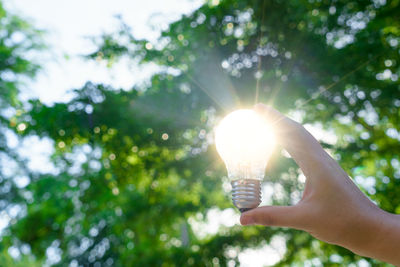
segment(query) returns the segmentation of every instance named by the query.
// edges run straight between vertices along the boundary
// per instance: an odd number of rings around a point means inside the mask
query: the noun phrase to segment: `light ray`
[[[344,80],[352,74],[359,70],[366,65],[377,58],[377,57],[381,55],[382,54],[379,54],[364,62],[354,69],[349,72],[343,76],[337,81],[333,83],[332,83],[319,92],[314,96],[313,96],[309,99],[301,104],[298,108],[302,107],[306,104],[316,99],[323,93],[329,90],[335,86],[339,83]],[[278,123],[286,117],[282,117],[278,119],[272,122],[271,121],[271,125],[274,125]]]
[[[225,111],[227,111],[223,104],[216,98],[209,93],[202,85],[189,74],[187,73],[184,74],[192,81],[192,82],[196,84],[198,88],[199,88],[215,103],[221,108]]]
[[[257,104],[258,103],[259,95],[260,82],[261,78],[261,72],[260,72],[262,64],[262,56],[260,55],[258,55],[258,62],[256,80],[256,86],[255,99],[255,103],[253,104]],[[263,36],[263,32],[262,28],[264,23],[265,11],[265,0],[263,0],[262,9],[263,13],[262,14],[262,20],[260,26],[260,31],[259,42],[258,46],[261,47],[261,43]]]
[[[320,95],[329,90],[335,86],[339,83],[344,80],[352,74],[354,73],[369,63],[377,58],[380,54],[379,54],[375,56],[361,64],[357,67],[341,77],[339,80],[333,83],[332,83],[326,87],[325,87],[316,94],[313,96],[312,96],[307,100],[301,104],[298,108],[299,108],[312,101],[313,100],[317,99]]]
[[[269,99],[267,103],[269,105],[273,105],[274,101],[275,101],[276,97],[281,90],[282,90],[284,84],[281,80],[280,85],[277,90],[276,87],[278,86],[275,86],[273,90],[272,89],[269,97],[268,97]],[[290,77],[290,75],[293,69],[294,63],[295,65],[295,60],[292,60],[292,61],[289,67],[288,68],[289,70],[287,74],[287,77]]]
[[[199,61],[190,73],[187,71],[183,71],[183,75],[186,75],[190,81],[198,87],[214,102],[221,108],[226,111],[232,110],[241,106],[239,98],[235,88],[231,82],[230,78],[221,66],[221,58],[216,53],[216,51],[212,51],[208,53],[208,60],[204,60],[200,59]]]

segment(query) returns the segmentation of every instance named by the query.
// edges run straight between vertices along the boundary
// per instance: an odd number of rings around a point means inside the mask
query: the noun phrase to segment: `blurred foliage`
[[[279,237],[285,239],[286,251],[276,266],[356,266],[363,260],[374,266],[387,266],[380,262],[360,257],[345,249],[315,240],[306,233],[289,229],[255,227],[221,226],[218,232],[201,235],[196,223],[206,229],[209,211],[232,208],[229,192],[225,192],[226,183],[225,170],[212,145],[212,128],[218,118],[237,107],[250,107],[254,102],[258,78],[260,83],[259,102],[269,103],[307,124],[321,125],[325,130],[333,132],[336,140],[322,139],[325,146],[369,197],[385,210],[400,214],[400,161],[397,153],[400,148],[400,90],[399,86],[400,38],[399,1],[351,1],[211,0],[194,12],[169,25],[156,42],[136,39],[123,21],[119,30],[94,39],[99,50],[87,56],[88,60],[105,61],[110,68],[121,58],[128,58],[143,65],[156,63],[159,67],[149,82],[126,91],[89,81],[83,88],[74,90],[75,96],[70,102],[46,106],[36,99],[21,105],[17,97],[19,82],[4,77],[32,76],[38,67],[18,53],[39,49],[38,44],[29,25],[1,10],[0,67],[2,126],[12,130],[22,138],[37,136],[53,140],[55,150],[51,160],[57,170],[49,173],[38,173],[25,168],[22,162],[17,169],[29,177],[30,183],[24,187],[17,187],[12,178],[7,176],[2,165],[1,182],[1,207],[5,216],[12,207],[19,207],[21,211],[3,232],[1,245],[4,250],[28,248],[34,258],[63,266],[231,266],[239,264],[239,252],[247,248],[261,247]],[[267,171],[266,185],[273,189],[272,204],[293,204],[300,198],[303,185],[296,164],[277,150],[274,159]],[[1,153],[19,163],[17,153],[8,147],[5,135],[1,133]],[[20,45],[7,42],[14,32],[22,32],[25,37]],[[0,261],[11,261],[4,251]]]
[[[32,53],[40,50],[44,47],[41,41],[41,32],[32,28],[27,22],[14,15],[7,12],[3,7],[2,2],[0,2],[0,216],[1,224],[15,224],[22,215],[20,212],[22,206],[20,204],[24,202],[23,193],[13,180],[17,176],[22,176],[29,172],[23,160],[21,160],[14,146],[10,145],[9,137],[16,125],[16,116],[23,115],[24,105],[19,99],[19,94],[26,80],[35,76],[40,66],[31,60]],[[30,246],[22,243],[18,240],[14,239],[13,245],[20,245],[21,250],[4,242],[0,242],[0,266],[42,266],[41,261],[36,259],[30,252]],[[19,256],[19,261],[17,262],[9,255]],[[1,235],[7,235],[4,230]],[[12,251],[17,253],[8,253]]]

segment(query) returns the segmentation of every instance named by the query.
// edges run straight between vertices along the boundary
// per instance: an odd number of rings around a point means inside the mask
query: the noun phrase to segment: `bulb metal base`
[[[240,179],[231,182],[232,188],[232,200],[234,205],[238,208],[240,212],[244,212],[251,209],[258,207],[261,202],[261,181],[254,179]]]

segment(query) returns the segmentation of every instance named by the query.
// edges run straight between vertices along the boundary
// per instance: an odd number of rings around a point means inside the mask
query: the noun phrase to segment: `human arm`
[[[277,133],[278,142],[287,150],[302,170],[306,178],[305,188],[302,199],[295,206],[269,206],[261,207],[242,213],[241,220],[242,225],[257,224],[269,226],[280,226],[293,228],[306,231],[320,240],[347,248],[357,254],[385,261],[400,266],[400,215],[391,214],[382,210],[367,198],[358,188],[339,165],[324,150],[318,142],[303,126],[288,118],[272,108],[259,103],[254,109],[273,123]]]

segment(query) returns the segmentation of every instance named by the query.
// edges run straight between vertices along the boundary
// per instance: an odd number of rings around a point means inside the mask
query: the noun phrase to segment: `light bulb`
[[[233,112],[229,114],[221,120],[215,130],[215,141],[217,150],[226,165],[228,176],[232,186],[232,199],[235,206],[242,212],[257,207],[261,201],[261,180],[264,178],[266,165],[271,156],[275,144],[275,140],[273,132],[267,121],[253,110],[241,109]]]

